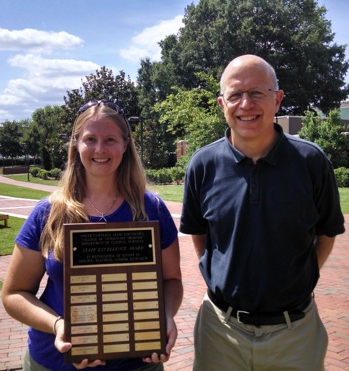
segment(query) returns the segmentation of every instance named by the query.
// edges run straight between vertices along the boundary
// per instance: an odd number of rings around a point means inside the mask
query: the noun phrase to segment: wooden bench
[[[4,226],[7,227],[8,227],[8,221],[9,217],[8,215],[0,214],[0,221],[4,221]]]

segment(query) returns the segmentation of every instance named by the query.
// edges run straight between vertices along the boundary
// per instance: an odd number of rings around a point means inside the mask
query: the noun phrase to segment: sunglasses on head
[[[78,113],[79,115],[86,111],[90,108],[94,106],[98,106],[102,104],[110,108],[122,116],[128,127],[129,134],[128,135],[129,139],[131,136],[131,128],[127,119],[124,113],[124,110],[114,102],[112,102],[104,100],[91,100],[85,104],[80,107]]]
[[[101,104],[102,104],[110,108],[115,111],[119,114],[123,116],[125,118],[124,114],[124,110],[116,104],[116,103],[104,100],[92,100],[88,102],[80,107],[78,113],[80,114],[79,115],[84,112],[90,108],[94,106],[98,106]]]

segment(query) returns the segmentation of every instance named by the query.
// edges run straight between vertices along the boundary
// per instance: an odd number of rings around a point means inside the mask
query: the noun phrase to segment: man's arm
[[[206,234],[201,234],[203,235],[192,235],[192,239],[194,247],[196,253],[198,258],[200,259],[203,254],[205,247],[206,238]]]
[[[319,268],[322,268],[330,254],[333,248],[335,240],[335,237],[329,237],[325,235],[320,235],[322,236],[316,236],[315,243],[315,247],[317,255]]]

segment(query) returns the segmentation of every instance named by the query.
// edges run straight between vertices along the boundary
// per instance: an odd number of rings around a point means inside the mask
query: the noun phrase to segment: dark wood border
[[[158,221],[147,222],[99,223],[64,224],[65,240],[64,263],[64,312],[66,341],[74,343],[71,350],[65,354],[65,362],[78,362],[87,358],[91,361],[96,359],[107,360],[122,358],[136,358],[149,356],[153,353],[166,354],[166,327],[163,286],[161,251],[159,225]],[[90,264],[81,258],[74,266],[73,249],[77,249],[72,243],[74,234],[87,233],[94,237],[98,237],[105,234],[116,238],[126,231],[150,231],[152,236],[152,247],[155,261],[149,262],[133,262],[125,260],[126,264],[122,263],[115,255],[115,262],[109,261],[98,264],[92,259]],[[103,306],[111,303],[103,299],[103,294],[117,295],[119,290],[128,297],[117,301],[113,304],[119,304],[127,309],[120,309],[106,313]],[[103,257],[106,241],[100,242],[89,242],[88,237],[82,246],[93,251],[96,246],[100,249],[98,253]],[[118,282],[104,282],[105,278],[115,274],[122,274],[122,290],[113,288]],[[136,323],[152,327],[158,322],[160,328],[138,330],[134,329]],[[133,306],[140,303],[144,306],[151,305],[157,305],[156,309],[145,309],[139,310]],[[128,338],[128,340],[105,340],[107,335],[114,335]],[[85,322],[94,309],[90,308],[96,308],[95,321]],[[105,350],[107,344],[112,346],[121,345],[121,349]],[[110,330],[111,327],[122,327],[123,331]],[[134,318],[141,313],[143,317],[140,321]],[[76,315],[77,319],[72,318],[72,306]],[[80,315],[83,310],[87,311],[87,317]],[[111,292],[105,290],[106,283],[111,288]],[[141,299],[134,298],[134,294],[142,295]],[[132,245],[124,245],[124,249],[131,249]],[[92,276],[93,282],[84,283],[85,277],[88,282]],[[72,278],[81,282],[77,284],[72,282]],[[79,300],[78,304],[72,302],[72,298]],[[142,287],[144,283],[147,288],[140,289],[137,285]],[[102,327],[107,324],[107,331]],[[138,273],[137,279],[132,278]],[[71,292],[75,285],[75,292]],[[77,330],[82,333],[76,335]],[[149,275],[153,278],[148,279]]]

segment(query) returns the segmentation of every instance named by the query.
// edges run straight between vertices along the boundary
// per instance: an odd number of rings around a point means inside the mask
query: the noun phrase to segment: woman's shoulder
[[[146,211],[147,212],[149,216],[155,213],[156,214],[167,212],[167,208],[164,201],[163,200],[157,193],[150,191],[146,191],[144,197],[144,203]]]
[[[145,203],[156,204],[158,205],[163,202],[162,198],[156,193],[152,191],[148,190],[146,190],[144,196]]]
[[[37,214],[45,214],[49,212],[51,208],[51,204],[48,197],[47,197],[38,201],[33,211],[34,212]]]

